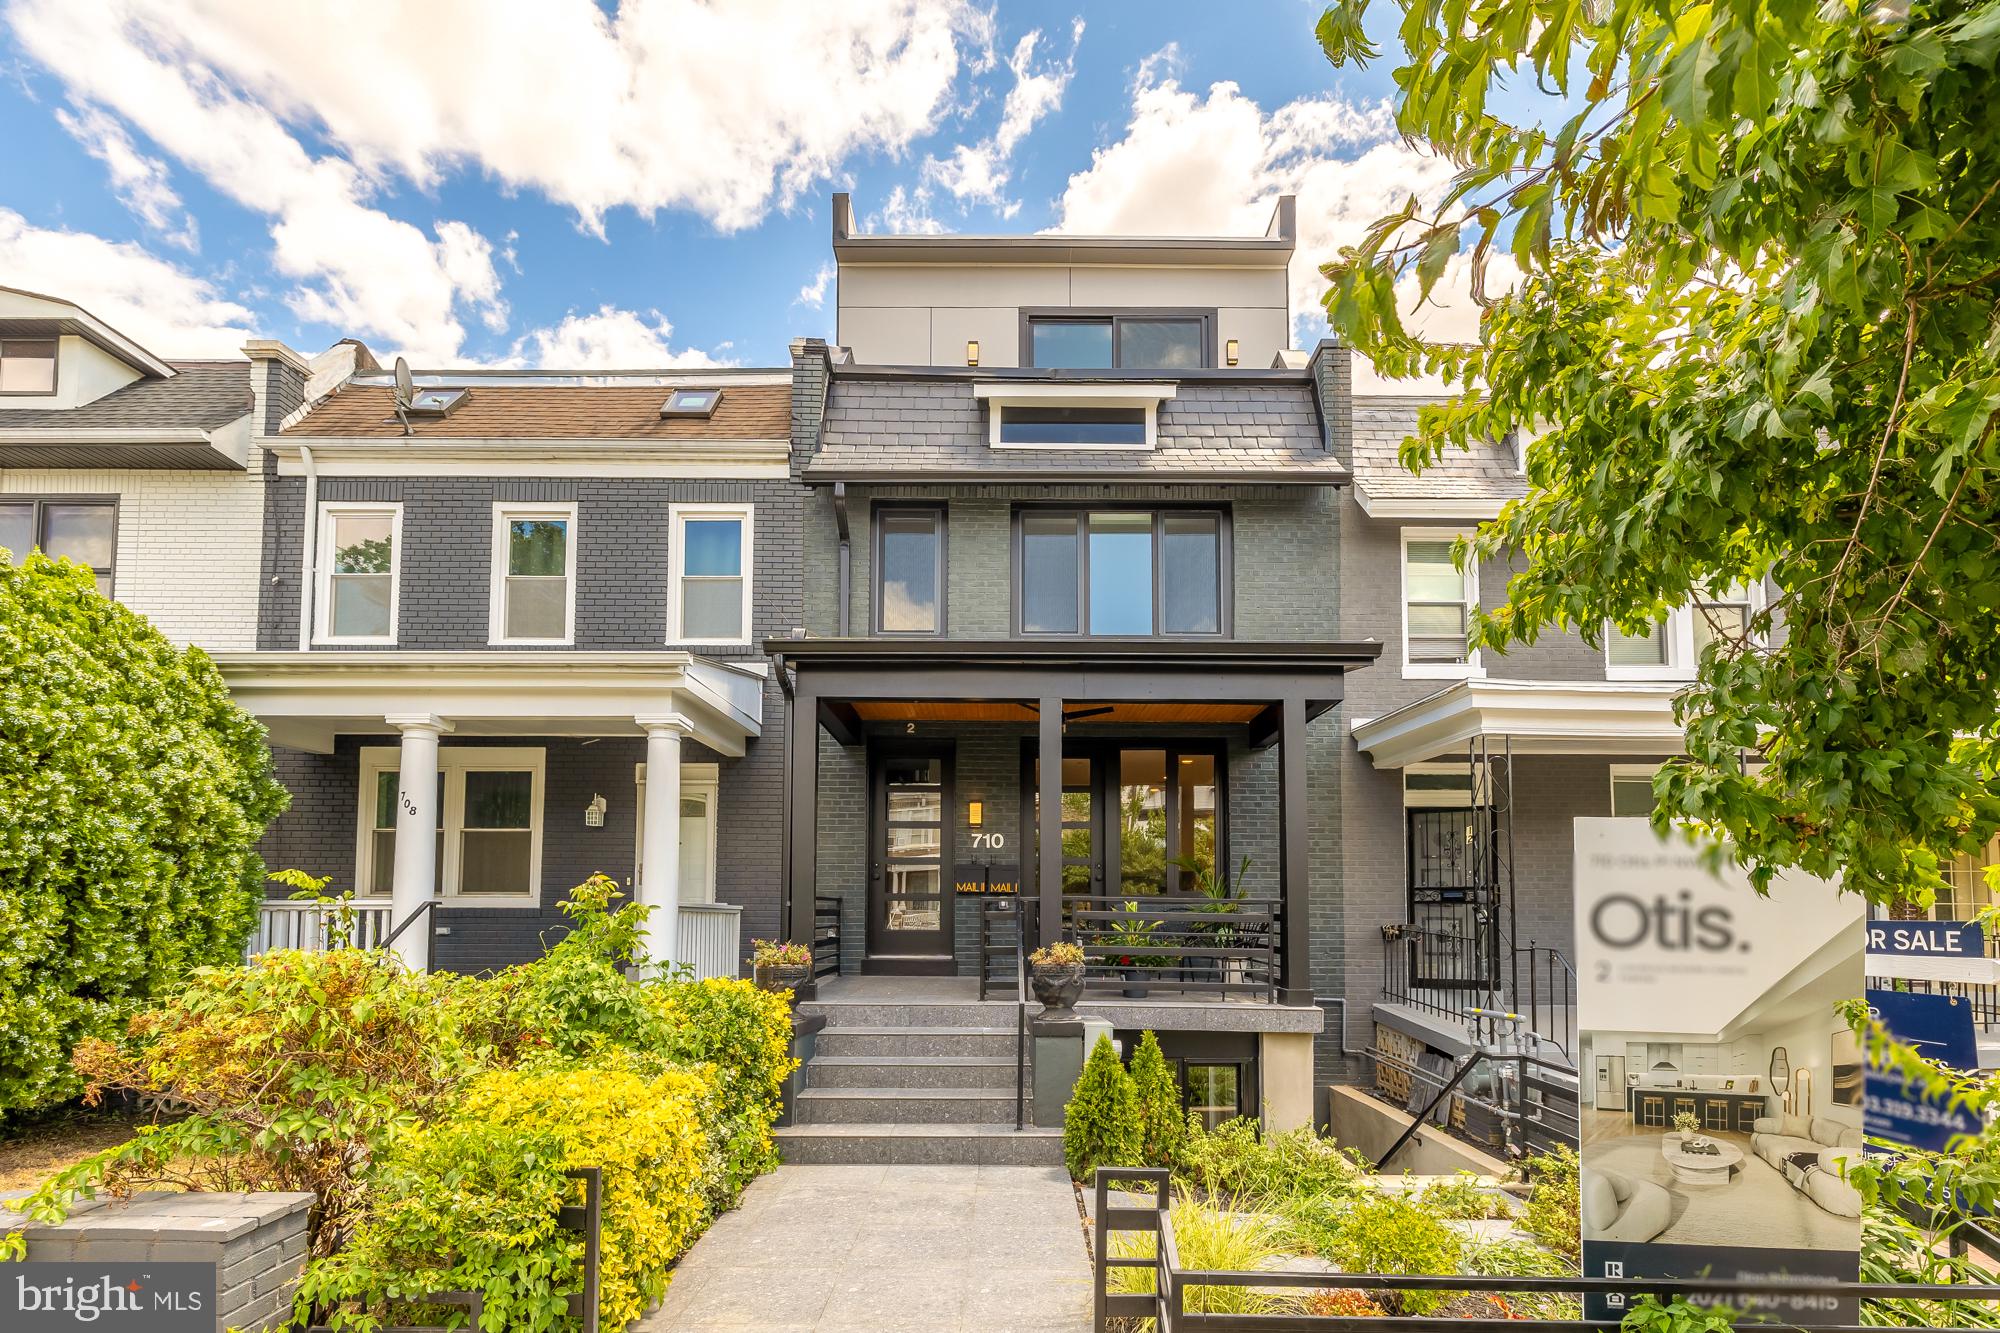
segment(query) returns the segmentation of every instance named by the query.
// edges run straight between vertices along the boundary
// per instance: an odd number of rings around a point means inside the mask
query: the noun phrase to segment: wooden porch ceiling
[[[1223,703],[1163,703],[1141,702],[1096,703],[1065,700],[1065,720],[1071,725],[1116,724],[1177,724],[1246,725],[1256,721],[1268,706],[1261,704]],[[863,722],[997,722],[1029,725],[1038,722],[1039,714],[1034,705],[1013,701],[943,700],[855,700],[851,706],[856,716]]]

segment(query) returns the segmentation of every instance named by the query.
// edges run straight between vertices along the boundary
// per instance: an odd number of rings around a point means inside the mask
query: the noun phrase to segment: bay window
[[[539,900],[545,754],[542,749],[462,746],[439,750],[437,847],[433,891],[440,899],[505,906],[537,905]],[[361,753],[361,826],[355,879],[361,896],[388,898],[393,882],[400,750],[395,747],[365,747]]]
[[[1016,626],[1022,634],[1081,634],[1128,637],[1215,635],[1227,633],[1228,523],[1224,511],[1193,509],[1057,509],[1033,507],[1016,511]]]

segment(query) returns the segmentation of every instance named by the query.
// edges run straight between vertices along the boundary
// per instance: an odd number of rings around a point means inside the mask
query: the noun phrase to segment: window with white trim
[[[58,344],[56,339],[9,339],[0,340],[0,395],[45,396],[53,394],[57,388]]]
[[[576,505],[494,505],[493,569],[490,614],[490,642],[497,644],[568,644],[573,642],[576,583]]]
[[[752,506],[745,505],[686,504],[669,506],[671,582],[670,643],[748,644],[751,624]]]
[[[1628,635],[1607,621],[1604,631],[1607,680],[1692,680],[1703,648],[1718,639],[1730,642],[1741,641],[1764,602],[1762,585],[1736,585],[1720,596],[1699,589],[1690,605],[1678,608],[1644,635]]]
[[[1612,764],[1610,768],[1610,791],[1611,813],[1614,817],[1650,817],[1656,804],[1652,781],[1660,766],[1656,764]]]
[[[1704,590],[1698,593],[1690,615],[1693,661],[1698,662],[1702,653],[1710,644],[1719,640],[1729,643],[1744,641],[1761,598],[1761,590],[1736,584],[1721,594],[1711,594]]]
[[[539,903],[545,768],[544,749],[459,746],[439,750],[437,854],[432,891],[441,899],[493,905],[533,906]],[[400,748],[385,746],[362,748],[360,783],[361,826],[356,877],[360,897],[387,898],[393,883]]]
[[[1989,842],[1982,855],[1960,854],[1942,863],[1940,867],[1947,886],[1935,898],[1929,914],[1932,920],[1949,921],[1969,921],[1993,904],[1995,896],[1985,873],[1987,867],[2000,862],[2000,837]]]
[[[1406,676],[1457,677],[1478,674],[1478,658],[1468,645],[1472,609],[1478,605],[1477,565],[1461,571],[1453,563],[1453,547],[1459,533],[1406,528],[1402,534],[1402,570]]]
[[[679,856],[678,899],[685,904],[707,904],[716,902],[715,891],[719,765],[691,763],[681,765],[680,781]],[[646,764],[638,763],[635,774],[639,798],[639,814],[635,844],[634,883],[643,883],[644,849],[644,807],[647,796]]]
[[[397,628],[401,504],[326,504],[320,506],[316,597],[316,642],[394,644]]]

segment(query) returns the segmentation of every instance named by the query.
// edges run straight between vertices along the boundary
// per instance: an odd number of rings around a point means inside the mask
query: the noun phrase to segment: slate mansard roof
[[[1526,493],[1526,480],[1517,467],[1515,450],[1510,442],[1492,442],[1469,451],[1448,450],[1436,464],[1417,475],[1404,469],[1397,455],[1405,439],[1416,433],[1419,407],[1435,399],[1406,396],[1362,396],[1352,400],[1354,491],[1365,508],[1372,506],[1442,502],[1496,512],[1507,501]]]
[[[79,431],[188,429],[211,430],[230,424],[251,411],[250,363],[246,360],[169,362],[176,373],[168,378],[142,378],[89,403],[70,408],[16,410],[0,415],[0,430],[75,430]]]
[[[984,479],[1148,478],[1190,481],[1343,483],[1348,474],[1327,446],[1310,379],[1303,376],[1181,378],[1173,396],[1159,404],[1156,448],[1149,450],[998,450],[989,446],[988,407],[975,396],[975,376],[912,376],[857,370],[833,375],[820,447],[802,473],[807,482]],[[1038,381],[1016,379],[1009,382],[1027,389]]]

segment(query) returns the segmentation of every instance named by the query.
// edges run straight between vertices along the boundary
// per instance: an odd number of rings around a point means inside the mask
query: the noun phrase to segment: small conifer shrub
[[[1163,1167],[1172,1166],[1185,1136],[1186,1129],[1180,1089],[1171,1066],[1166,1060],[1154,1033],[1149,1030],[1144,1032],[1131,1060],[1130,1073],[1135,1086],[1141,1130],[1141,1148],[1144,1165]]]
[[[1088,1181],[1100,1165],[1129,1166],[1141,1164],[1142,1138],[1136,1089],[1108,1036],[1100,1036],[1084,1065],[1065,1112],[1064,1158],[1073,1179]]]

